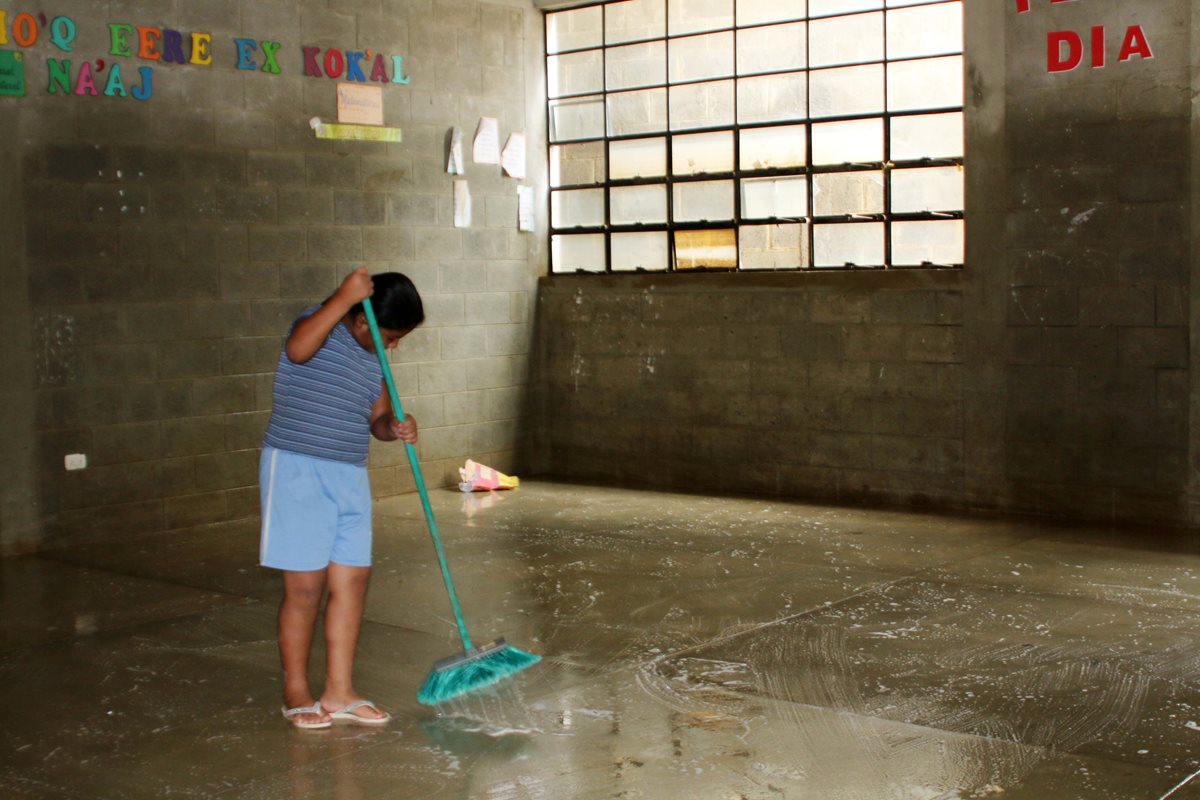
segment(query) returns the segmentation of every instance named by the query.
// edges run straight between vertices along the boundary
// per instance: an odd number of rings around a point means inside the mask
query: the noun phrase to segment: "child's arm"
[[[418,439],[418,430],[416,420],[409,414],[402,423],[395,417],[385,384],[379,398],[372,409],[370,426],[372,434],[381,441],[393,441],[398,439],[414,445]]]
[[[333,295],[313,314],[301,320],[294,326],[285,346],[286,355],[293,363],[303,363],[311,359],[324,344],[330,333],[352,307],[372,294],[373,284],[367,267],[360,267],[348,275]]]

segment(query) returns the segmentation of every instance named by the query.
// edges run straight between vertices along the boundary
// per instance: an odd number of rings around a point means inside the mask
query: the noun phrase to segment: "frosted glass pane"
[[[892,261],[895,266],[918,266],[928,262],[932,265],[960,265],[964,263],[964,224],[962,220],[947,220],[943,221],[894,222],[892,228]]]
[[[961,53],[963,49],[963,30],[962,7],[957,2],[930,6],[909,8],[887,12],[887,58],[894,59],[954,53]]]
[[[744,270],[806,268],[808,264],[808,239],[806,226],[794,223],[766,225],[747,225],[740,228],[738,238],[740,268]]]
[[[651,270],[666,270],[669,263],[669,235],[665,232],[654,232],[614,233],[612,237],[612,267],[614,271],[633,271],[638,269]]]
[[[614,90],[666,84],[665,54],[665,44],[661,41],[613,48],[608,49],[605,58],[607,89]]]
[[[670,117],[672,130],[681,130],[690,128],[709,127],[732,124],[734,115],[734,81],[722,81],[722,82],[670,87]]]
[[[566,228],[582,226],[598,226],[604,224],[604,189],[576,190],[556,191],[551,193],[551,225],[556,228]]]
[[[552,251],[553,273],[572,272],[578,269],[593,271],[605,271],[605,246],[603,234],[591,234],[571,235],[552,235]]]
[[[681,270],[704,268],[713,269],[735,269],[737,262],[736,232],[731,229],[710,230],[678,231],[675,234],[675,268]]]
[[[880,9],[884,7],[883,0],[809,0],[809,14],[813,17],[852,13],[853,12]]]
[[[806,14],[806,5],[805,0],[738,0],[736,5],[737,25],[742,26],[804,18]]]
[[[884,74],[882,64],[821,70],[810,73],[811,113],[812,117],[845,116],[858,114],[881,113],[884,109]]]
[[[610,179],[617,180],[643,177],[662,176],[666,175],[666,141],[662,138],[610,141]]]
[[[734,163],[733,132],[726,131],[712,133],[677,136],[673,137],[672,148],[672,174],[677,175],[687,175],[705,173],[732,172]]]
[[[882,162],[884,153],[883,120],[879,118],[860,120],[813,124],[813,163],[819,165],[871,162]]]
[[[673,188],[673,206],[674,220],[679,222],[727,220],[732,219],[734,210],[733,181],[701,181],[675,184]]]
[[[884,42],[883,12],[816,20],[810,21],[809,52],[809,64],[815,67],[883,60]]]
[[[799,69],[806,67],[805,22],[787,24],[737,31],[737,69],[739,75]]]
[[[750,129],[740,131],[741,142],[739,154],[740,169],[747,170],[802,166],[806,164],[806,147],[805,128],[802,124],[794,126]]]
[[[619,136],[631,134],[659,132],[666,130],[666,90],[661,88],[612,94],[608,95],[609,111],[608,129],[611,136]]]
[[[546,18],[547,32],[547,52],[552,54],[563,51],[601,46],[601,6],[589,7],[547,14]]]
[[[817,216],[872,214],[882,213],[884,209],[883,184],[883,171],[863,171],[858,172],[816,174],[813,178],[813,192],[815,212]]]
[[[666,187],[660,184],[647,186],[613,187],[610,191],[610,222],[615,225],[665,223],[667,218]]]
[[[963,116],[961,112],[943,114],[897,117],[893,118],[891,124],[891,160],[905,160],[922,158],[961,157],[964,151]]]
[[[892,182],[891,205],[894,213],[935,211],[961,211],[963,207],[964,186],[963,171],[955,166],[934,168],[894,170],[891,174]]]
[[[550,102],[551,140],[557,142],[588,138],[598,138],[604,136],[604,103],[598,96]]]
[[[605,177],[604,156],[604,143],[600,141],[575,144],[555,145],[550,147],[550,176],[551,186],[594,184],[603,182]]]
[[[822,224],[814,227],[814,265],[818,267],[869,266],[883,266],[885,257],[884,236],[884,225],[880,223],[853,223],[849,224]]]
[[[961,55],[950,57],[888,64],[888,108],[893,111],[916,110],[931,108],[963,106],[963,63]]]
[[[689,33],[733,27],[733,0],[668,0],[668,34],[672,36]]]
[[[602,59],[600,49],[558,56],[552,56],[547,59],[548,83],[548,96],[554,98],[565,95],[571,95],[602,91],[604,87],[603,82]]]
[[[769,177],[742,180],[742,217],[751,219],[772,218],[804,218],[808,212],[807,179],[803,177]]]
[[[605,6],[605,39],[609,44],[661,37],[665,32],[665,5],[663,0],[625,0],[625,2],[610,3]]]
[[[669,64],[669,80],[673,83],[732,76],[733,72],[734,58],[734,40],[732,31],[670,40],[668,44]]]
[[[737,84],[738,121],[744,124],[762,122],[797,120],[805,118],[807,111],[807,83],[803,72],[741,79]]]

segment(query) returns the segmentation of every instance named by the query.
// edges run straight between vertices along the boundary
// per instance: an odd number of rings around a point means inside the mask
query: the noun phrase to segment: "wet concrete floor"
[[[853,510],[761,500],[725,499],[529,482],[513,493],[490,495],[437,491],[432,497],[471,628],[480,641],[499,634],[545,661],[486,692],[429,710],[413,698],[433,661],[457,650],[454,630],[416,496],[395,497],[377,505],[375,564],[355,684],[397,716],[385,730],[350,727],[307,733],[292,730],[279,716],[281,686],[274,635],[279,576],[256,566],[257,532],[245,524],[175,537],[146,537],[0,561],[0,753],[0,785],[6,798],[210,798],[358,800],[362,798],[561,798],[913,800],[1114,798],[1124,800],[1200,799],[1200,549],[1188,534],[1054,526],[1042,522]]]

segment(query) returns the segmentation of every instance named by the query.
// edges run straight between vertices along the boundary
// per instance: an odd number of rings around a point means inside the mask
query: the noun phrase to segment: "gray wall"
[[[539,370],[543,419],[537,453],[548,471],[558,476],[706,491],[741,491],[826,500],[998,509],[1110,520],[1192,523],[1197,377],[1189,342],[1199,318],[1189,293],[1195,258],[1193,148],[1200,130],[1193,119],[1193,4],[1178,0],[1149,4],[1034,2],[1032,12],[1017,15],[1014,2],[967,2],[968,265],[962,273],[641,276],[545,278],[540,292]],[[1073,29],[1084,36],[1099,23],[1108,26],[1108,66],[1050,75],[1046,70],[1047,31]],[[1116,56],[1125,28],[1143,25],[1156,58],[1118,63]]]
[[[480,115],[498,116],[501,132],[527,131],[534,181],[544,172],[540,104],[527,97],[540,91],[541,17],[525,2],[357,0],[185,0],[149,4],[74,0],[52,10],[74,18],[79,32],[74,55],[59,53],[45,38],[26,51],[28,97],[0,99],[4,176],[0,199],[5,341],[5,446],[0,457],[0,544],[6,554],[80,539],[217,524],[253,527],[258,508],[256,464],[280,339],[297,310],[324,297],[355,264],[412,275],[425,299],[429,322],[402,343],[393,367],[408,410],[421,421],[425,475],[434,484],[447,484],[467,456],[514,472],[522,437],[517,421],[528,384],[534,289],[544,244],[516,230],[516,182],[491,165],[468,165],[475,220],[469,229],[454,229],[443,142],[451,125],[471,136]],[[213,33],[212,67],[156,63],[151,100],[49,95],[46,57],[121,62],[130,86],[142,61],[107,56],[109,21]],[[385,86],[385,123],[403,129],[402,144],[317,141],[307,120],[336,120],[335,81],[301,76],[302,44],[402,54],[411,84]],[[372,453],[371,474],[377,495],[394,494],[412,486],[401,448],[380,446]],[[281,42],[279,76],[235,69],[234,36]],[[63,455],[87,453],[88,469],[65,473]]]
[[[214,67],[157,65],[151,101],[46,95],[45,57],[60,55],[45,41],[28,50],[29,97],[3,98],[0,269],[6,340],[0,398],[7,422],[0,462],[0,553],[81,539],[207,525],[255,526],[255,465],[279,337],[296,310],[328,293],[354,263],[411,273],[428,301],[430,323],[401,347],[395,369],[407,404],[423,424],[422,455],[433,483],[449,483],[466,456],[523,474],[829,500],[1011,510],[1103,519],[1193,523],[1200,370],[1192,368],[1200,309],[1189,291],[1197,259],[1197,125],[1191,99],[1200,43],[1191,3],[1173,0],[1131,10],[1115,2],[1043,3],[1021,16],[1007,3],[967,2],[968,265],[961,274],[552,277],[535,286],[546,254],[542,236],[515,232],[515,183],[496,168],[468,164],[476,219],[471,230],[454,229],[443,148],[446,130],[458,124],[469,138],[480,115],[498,115],[502,132],[526,130],[532,183],[545,192],[540,15],[526,2],[188,0],[145,5],[72,1],[54,8],[79,23],[78,57],[104,57],[110,20],[214,32]],[[317,142],[306,125],[310,116],[333,117],[333,81],[299,76],[301,44],[382,49],[404,55],[412,84],[386,87],[387,122],[405,130],[400,144]],[[1045,72],[1046,31],[1110,25],[1110,65],[1052,76]],[[236,71],[230,40],[239,35],[281,41],[282,76]],[[377,447],[371,471],[378,495],[411,488],[400,450]],[[1121,31],[1141,23],[1156,50],[1151,62],[1114,62]],[[62,456],[87,452],[88,470],[64,473]]]
[[[0,348],[0,374],[5,378],[0,384],[0,419],[4,420],[0,441],[0,543],[14,552],[28,551],[40,537],[41,528],[35,464],[37,439],[34,430],[34,395],[31,389],[33,380],[32,313],[29,303],[29,286],[23,243],[23,218],[19,182],[0,179],[0,207],[8,221],[0,229],[0,306],[0,329],[5,345]],[[19,174],[20,156],[18,147],[0,148],[0,175],[9,176]],[[16,115],[0,115],[0,141],[15,142],[20,126]]]

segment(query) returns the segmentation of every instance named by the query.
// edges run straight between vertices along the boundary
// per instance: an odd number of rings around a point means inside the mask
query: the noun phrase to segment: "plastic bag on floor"
[[[459,487],[461,491],[466,492],[500,490],[517,488],[519,481],[517,477],[507,475],[495,469],[468,459],[463,467],[459,469],[461,481]]]

